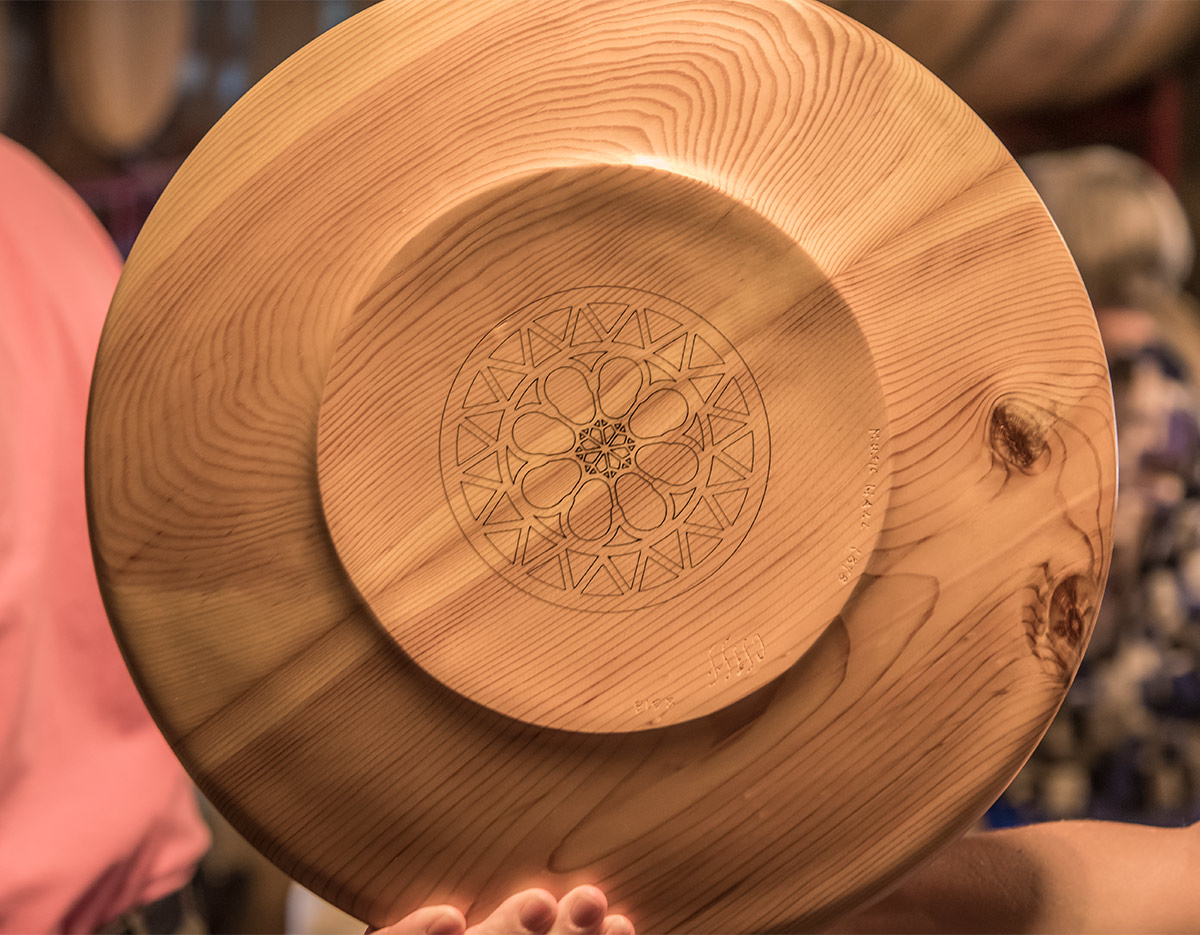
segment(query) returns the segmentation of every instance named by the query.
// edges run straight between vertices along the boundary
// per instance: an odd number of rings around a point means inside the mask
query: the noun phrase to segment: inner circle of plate
[[[818,6],[786,2],[514,2],[379,4],[324,35],[259,83],[203,140],[162,197],[128,261],[98,353],[89,425],[86,481],[99,580],[119,640],[152,714],[203,791],[255,845],[303,884],[376,926],[428,902],[455,901],[477,919],[517,886],[597,882],[644,931],[728,931],[815,927],[879,890],[969,825],[1008,782],[1045,730],[1077,666],[1107,571],[1116,475],[1111,403],[1099,337],[1078,276],[1041,204],[1007,153],[967,108],[904,54],[848,19]],[[317,420],[339,334],[404,245],[456,206],[518,175],[590,165],[666,167],[747,206],[798,244],[824,274],[809,307],[849,307],[876,363],[889,431],[868,453],[891,478],[890,502],[875,546],[839,611],[799,660],[769,683],[718,712],[657,730],[595,734],[537,727],[481,706],[430,677],[385,635],[339,562],[326,528],[316,477]]]
[[[776,679],[808,650],[848,600],[884,525],[890,486],[886,414],[876,365],[851,309],[831,296],[823,273],[797,244],[751,209],[703,183],[657,167],[599,165],[549,170],[496,185],[452,208],[401,248],[339,334],[320,411],[317,470],[323,510],[339,560],[383,628],[417,664],[448,687],[498,712],[546,727],[607,732],[661,728],[720,710]],[[577,437],[595,429],[598,414],[627,428],[636,450],[607,477],[579,467]],[[564,282],[624,283],[569,287]]]

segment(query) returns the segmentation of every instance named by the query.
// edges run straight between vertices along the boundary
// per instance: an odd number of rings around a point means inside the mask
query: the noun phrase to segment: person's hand
[[[447,905],[425,907],[386,927],[375,931],[375,935],[497,935],[635,935],[632,923],[624,915],[608,914],[607,897],[595,886],[581,886],[571,890],[560,902],[544,889],[525,890],[509,897],[486,919],[468,930],[462,911]]]

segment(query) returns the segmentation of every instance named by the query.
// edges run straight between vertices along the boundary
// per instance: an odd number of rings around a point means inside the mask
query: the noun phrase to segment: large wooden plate
[[[1108,567],[1115,475],[1111,403],[1099,335],[1077,274],[1033,190],[985,126],[925,70],[859,25],[822,7],[774,2],[427,2],[374,7],[307,46],[253,89],[202,142],[168,189],[132,253],[97,358],[87,457],[98,575],[123,649],[159,725],[202,789],[255,844],[301,882],[372,924],[443,898],[482,912],[517,885],[597,882],[646,930],[728,931],[817,925],[876,891],[975,820],[1019,768],[1058,707],[1085,645]]]

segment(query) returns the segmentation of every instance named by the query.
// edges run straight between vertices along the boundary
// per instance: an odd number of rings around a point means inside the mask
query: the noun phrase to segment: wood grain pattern
[[[89,432],[88,481],[98,573],[118,637],[163,732],[206,793],[253,843],[306,886],[375,925],[436,899],[484,912],[516,885],[597,882],[648,932],[814,927],[871,894],[966,827],[1004,787],[1045,729],[1080,659],[1107,571],[1115,480],[1111,402],[1097,330],[1077,275],[1032,189],[986,127],[921,68],[854,22],[821,7],[778,2],[513,3],[381,4],[326,34],[256,86],[196,149],[156,208],[122,278],[98,356]],[[721,415],[682,383],[713,373],[670,356],[671,333],[650,336],[656,295],[691,341],[723,338],[757,386],[743,407],[770,420],[769,469],[756,519],[712,573],[690,561],[697,580],[659,605],[639,606],[637,573],[611,592],[549,599],[490,552],[462,482],[504,446],[549,447],[539,463],[478,479],[486,493],[544,502],[573,469],[559,464],[526,485],[521,472],[563,461],[562,430],[600,431],[585,409],[628,408],[631,465],[597,481],[565,529],[585,540],[602,523],[652,525],[688,482],[660,464],[708,456],[717,434],[672,435],[671,396],[649,403],[654,361],[690,416]],[[529,408],[545,417],[517,424],[517,402],[554,373],[557,386]],[[528,544],[532,525],[516,501],[499,529]],[[576,327],[603,356],[573,364]],[[617,346],[631,320],[646,347]],[[597,561],[621,572],[606,541]],[[866,517],[862,487],[880,480]],[[534,334],[551,346],[538,364]]]

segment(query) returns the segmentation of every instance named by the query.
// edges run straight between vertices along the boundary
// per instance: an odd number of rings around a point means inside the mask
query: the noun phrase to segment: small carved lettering
[[[634,702],[635,713],[650,713],[648,712],[664,713],[673,705],[674,701],[673,695],[664,697],[639,699]]]
[[[765,643],[759,633],[734,641],[729,637],[710,647],[708,658],[710,666],[710,686],[722,680],[728,680],[753,671],[756,665],[765,659]]]
[[[865,484],[863,491],[863,500],[861,506],[860,529],[866,529],[870,527],[872,515],[871,511],[874,506],[874,502],[877,488],[875,484]]]
[[[861,549],[855,546],[851,546],[848,550],[847,555],[840,567],[838,575],[838,580],[844,585],[849,583],[852,578],[852,572],[855,567],[862,559],[864,555]]]
[[[868,441],[868,446],[869,454],[867,468],[868,474],[874,474],[878,472],[881,459],[880,454],[880,450],[882,446],[882,433],[880,428],[873,428],[869,430]]]

